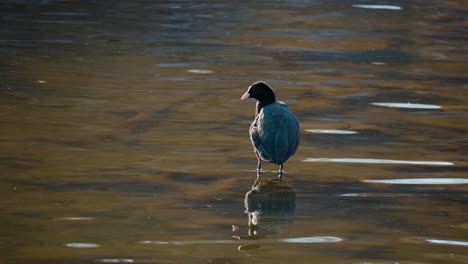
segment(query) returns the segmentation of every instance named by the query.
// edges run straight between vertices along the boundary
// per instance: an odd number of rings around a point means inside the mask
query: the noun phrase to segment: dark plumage
[[[283,165],[296,151],[298,147],[300,135],[299,124],[295,116],[286,104],[277,100],[274,92],[270,86],[264,82],[259,81],[251,85],[246,93],[241,97],[241,101],[249,98],[253,98],[257,100],[255,119],[250,127],[250,138],[258,160],[257,171],[257,177],[260,177],[261,161],[265,161],[279,165],[279,177],[282,178],[283,169]]]

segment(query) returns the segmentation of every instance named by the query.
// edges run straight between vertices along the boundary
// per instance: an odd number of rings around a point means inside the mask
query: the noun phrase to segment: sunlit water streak
[[[155,260],[147,259],[142,259],[124,258],[103,258],[105,259],[101,259],[97,260],[97,262],[106,263],[152,263],[156,262]]]
[[[183,245],[202,244],[230,244],[237,243],[240,241],[232,240],[205,240],[185,241],[160,241],[144,240],[146,241],[141,241],[138,243],[144,244],[163,245]]]
[[[273,243],[277,242],[288,243],[334,243],[343,241],[343,239],[338,237],[328,236],[317,236],[315,237],[304,237],[281,239],[275,240],[271,240],[265,239],[261,241],[256,241],[259,243]],[[182,245],[203,244],[234,244],[238,243],[244,240],[207,240],[185,241],[158,241],[147,240],[138,242],[142,244],[165,245]]]
[[[468,241],[451,240],[433,239],[426,239],[427,242],[435,244],[455,245],[458,246],[468,246]]]
[[[67,247],[76,248],[96,248],[101,246],[99,244],[89,243],[81,243],[75,242],[73,243],[67,243],[66,245]]]
[[[344,240],[342,239],[337,237],[327,236],[319,236],[317,237],[309,237],[293,238],[279,240],[282,242],[291,243],[331,243],[340,242]]]
[[[426,104],[406,103],[400,103],[380,102],[375,102],[370,104],[373,104],[371,105],[386,107],[395,108],[399,108],[418,109],[438,109],[442,108],[441,106],[437,105]]]
[[[314,133],[327,134],[340,134],[342,135],[355,134],[359,132],[349,130],[345,130],[331,129],[307,129],[306,132]]]
[[[372,9],[378,9],[395,10],[399,10],[403,9],[399,6],[389,5],[352,5],[352,6],[357,8]]]
[[[307,162],[324,162],[347,163],[358,163],[381,164],[394,164],[417,165],[424,165],[445,166],[452,166],[455,164],[451,162],[441,161],[417,161],[399,160],[377,159],[371,159],[349,158],[307,158],[302,161]]]
[[[210,70],[195,69],[191,69],[187,71],[191,73],[202,74],[210,74],[214,72]]]
[[[396,197],[405,197],[416,196],[412,194],[398,193],[344,193],[346,194],[341,194],[338,196],[345,197],[387,197],[391,198]],[[418,196],[420,196],[419,194]]]
[[[404,184],[408,185],[413,184],[425,184],[429,185],[446,184],[468,184],[468,179],[458,178],[419,178],[415,179],[393,179],[371,180],[363,180],[364,182],[373,183],[395,184]]]
[[[92,220],[95,218],[89,217],[64,217],[62,218],[57,218],[57,220],[76,221],[85,221]]]
[[[99,262],[106,263],[135,263],[135,260],[131,259],[117,258],[113,258],[115,259],[108,258],[110,259],[103,259],[99,260]]]

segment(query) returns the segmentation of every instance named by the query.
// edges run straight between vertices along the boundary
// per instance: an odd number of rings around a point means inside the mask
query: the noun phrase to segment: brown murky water
[[[0,5],[0,76],[0,177],[0,263],[409,263],[468,263],[467,106],[467,64],[468,6],[466,1],[386,1],[377,3],[354,1],[271,1],[267,3],[125,1],[3,1]],[[250,84],[258,80],[267,81],[298,116],[303,134],[299,151],[286,165],[285,182],[267,181],[251,192],[256,162],[247,133],[254,111],[254,103],[238,100]],[[265,178],[274,179],[276,166],[266,166]],[[248,228],[248,217],[259,226]],[[384,6],[357,6],[361,4],[379,4]],[[374,180],[395,180],[386,184]]]

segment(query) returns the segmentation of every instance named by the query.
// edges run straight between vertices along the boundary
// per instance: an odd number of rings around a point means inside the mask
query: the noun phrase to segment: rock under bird
[[[299,124],[295,116],[285,103],[277,100],[273,90],[266,82],[260,81],[252,84],[242,96],[240,100],[245,100],[249,98],[253,98],[257,100],[255,118],[250,127],[250,138],[258,161],[257,166],[257,178],[260,178],[261,165],[263,161],[279,165],[279,177],[282,178],[283,172],[283,165],[297,150],[299,145],[300,133]]]

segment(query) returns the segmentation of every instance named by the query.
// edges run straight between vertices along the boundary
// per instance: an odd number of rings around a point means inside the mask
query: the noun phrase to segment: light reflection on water
[[[105,259],[100,259],[99,262],[106,263],[135,263],[137,262],[142,263],[153,262],[151,261],[146,261],[130,259],[122,258],[109,258]]]
[[[76,242],[72,243],[67,243],[66,245],[67,247],[76,248],[96,248],[100,246],[100,245],[92,243],[81,243]]]
[[[288,243],[334,243],[343,241],[343,239],[337,237],[327,236],[318,236],[314,237],[309,237],[287,238],[274,241],[265,240],[259,241],[262,243],[275,243],[279,242]],[[143,244],[160,245],[180,245],[203,244],[237,244],[241,242],[234,240],[202,240],[198,241],[140,241],[139,243]]]
[[[434,239],[426,239],[427,242],[437,244],[453,245],[460,246],[468,246],[468,242],[466,241],[458,241],[452,240]]]
[[[58,220],[62,220],[77,221],[81,221],[92,220],[95,218],[89,217],[64,217],[62,218],[58,218]]]
[[[394,179],[372,180],[364,180],[364,182],[375,183],[399,184],[424,184],[422,185],[428,184],[432,185],[441,184],[468,184],[468,179],[456,178],[418,178],[416,179]]]
[[[419,161],[399,160],[377,159],[368,159],[348,158],[306,158],[303,162],[326,162],[349,163],[358,163],[381,164],[396,164],[419,165],[424,165],[445,166],[450,166],[455,165],[451,162],[441,161]]]
[[[436,105],[425,104],[405,103],[390,103],[374,102],[376,103],[371,103],[372,105],[388,107],[395,108],[400,108],[419,109],[439,109],[443,107]]]
[[[467,141],[466,86],[466,5],[460,1],[414,1],[402,3],[355,3],[339,1],[293,1],[223,2],[96,1],[87,3],[64,1],[8,1],[0,3],[1,25],[0,142],[0,204],[2,209],[0,251],[4,263],[146,263],[221,263],[284,262],[357,263],[465,263],[468,258],[464,245],[449,244],[466,242],[467,187],[466,180]],[[297,116],[303,130],[299,152],[285,164],[287,187],[253,190],[256,162],[247,133],[254,111],[254,103],[241,103],[238,99],[251,83],[260,79],[272,84],[280,99],[288,103]],[[284,241],[315,241],[320,238],[343,239],[337,243],[289,243]],[[265,164],[264,178],[275,179],[277,167]],[[251,197],[245,193],[258,197],[250,200],[253,209],[249,212],[242,201]],[[147,245],[139,241],[158,243],[162,247]]]
[[[332,134],[340,134],[342,135],[355,134],[359,132],[347,130],[329,129],[307,129],[306,132],[315,133]]]
[[[353,7],[369,9],[376,9],[393,10],[399,10],[403,9],[399,6],[387,5],[352,5]]]

